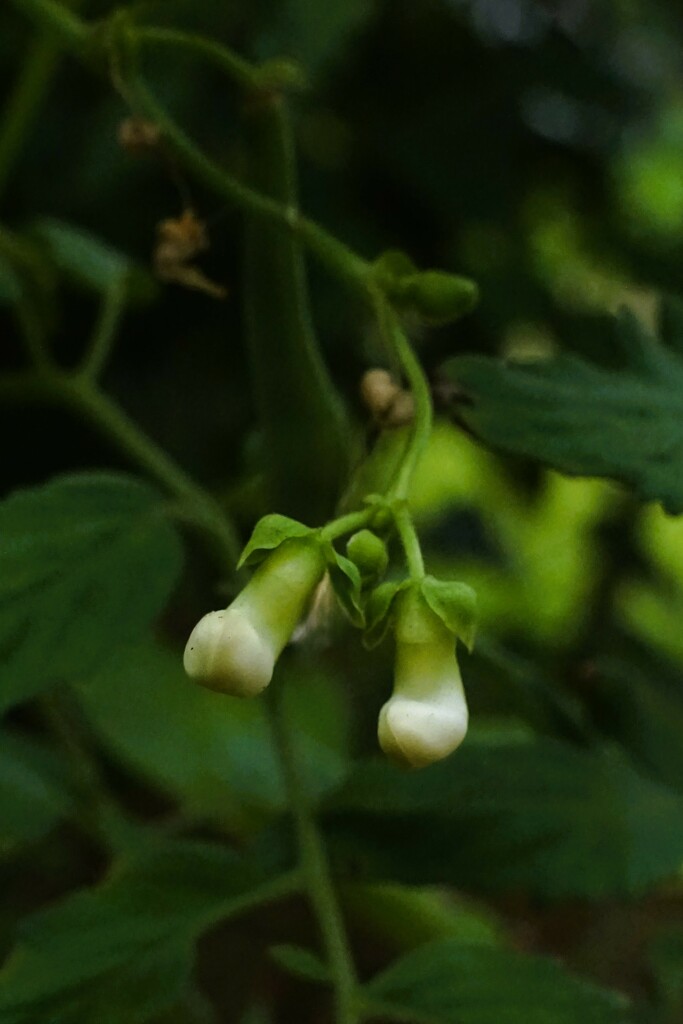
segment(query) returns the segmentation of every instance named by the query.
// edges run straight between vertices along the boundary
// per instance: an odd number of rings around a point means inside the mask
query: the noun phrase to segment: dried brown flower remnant
[[[395,377],[387,370],[379,368],[369,369],[363,376],[360,388],[363,401],[377,423],[384,428],[398,427],[412,422],[414,415],[414,401],[410,392],[402,389]]]
[[[401,389],[391,405],[384,418],[382,425],[386,428],[393,428],[407,425],[413,422],[415,415],[415,403],[411,391]]]
[[[197,218],[193,210],[185,209],[179,218],[171,218],[161,221],[157,228],[157,241],[154,253],[154,271],[161,280],[177,283],[185,287],[201,291],[220,299],[225,298],[227,291],[224,287],[212,281],[198,268],[190,262],[209,247],[209,241],[205,223]]]
[[[154,122],[135,115],[126,118],[120,122],[117,132],[117,140],[122,149],[131,156],[146,156],[157,151],[161,138],[161,131]]]

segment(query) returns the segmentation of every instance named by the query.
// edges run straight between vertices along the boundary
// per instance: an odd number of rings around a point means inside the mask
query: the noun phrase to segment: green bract
[[[260,519],[242,553],[237,568],[256,565],[264,559],[268,553],[279,547],[283,542],[289,539],[308,536],[315,532],[311,528],[291,518],[277,514],[270,514]]]
[[[364,643],[369,649],[380,643],[393,620],[395,609],[394,601],[401,592],[406,592],[403,602],[401,618],[396,627],[406,640],[423,638],[428,639],[432,628],[431,624],[434,614],[456,639],[460,639],[471,652],[473,647],[476,624],[476,595],[473,589],[461,581],[444,581],[426,575],[421,581],[389,581],[376,588],[369,597],[366,608]]]
[[[471,651],[474,645],[476,626],[476,593],[471,587],[461,581],[445,581],[428,576],[422,581],[421,591],[432,611],[437,614],[446,627]]]
[[[330,544],[327,550],[327,564],[330,580],[336,596],[343,609],[353,624],[359,627],[364,625],[364,612],[361,597],[362,582],[360,573],[356,565],[349,559],[339,554]]]

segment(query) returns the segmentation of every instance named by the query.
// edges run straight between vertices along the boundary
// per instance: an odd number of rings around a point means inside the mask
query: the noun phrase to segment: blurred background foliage
[[[668,1024],[683,1020],[683,630],[683,522],[610,482],[563,477],[526,458],[501,458],[442,416],[414,487],[413,500],[431,571],[466,579],[479,591],[482,633],[474,654],[462,660],[475,729],[464,749],[420,784],[445,797],[430,808],[415,780],[364,793],[331,796],[327,812],[333,853],[349,879],[345,905],[364,975],[424,939],[464,934],[472,942],[559,955],[573,969],[635,997],[638,1020]],[[463,353],[540,358],[566,350],[609,368],[615,355],[606,316],[625,304],[652,327],[661,293],[683,293],[683,21],[676,5],[659,0],[327,0],[265,0],[228,4],[213,0],[154,0],[130,6],[148,23],[186,27],[225,41],[251,58],[293,55],[307,68],[311,86],[294,107],[304,210],[366,256],[399,246],[423,264],[470,275],[481,285],[482,303],[467,320],[417,339],[437,395],[449,392],[441,364]],[[245,535],[263,511],[258,469],[264,458],[247,381],[241,310],[242,219],[196,185],[154,161],[133,161],[116,143],[125,105],[92,71],[52,50],[9,5],[0,9],[0,95],[10,108],[19,76],[34,74],[33,110],[19,139],[0,132],[0,221],[39,240],[49,267],[59,266],[57,221],[88,231],[139,268],[139,295],[127,312],[106,385],[148,430],[231,507]],[[239,703],[217,718],[215,697],[186,685],[177,653],[196,617],[210,605],[212,575],[201,551],[193,549],[162,626],[59,694],[98,775],[127,814],[110,832],[122,839],[131,827],[252,842],[286,860],[282,787],[261,708]],[[28,702],[10,710],[0,757],[0,875],[6,896],[0,915],[0,941],[9,949],[18,919],[67,891],[99,880],[104,863],[100,840],[73,824],[89,798],[70,779],[71,738],[59,735],[62,710]],[[285,670],[298,679],[290,694],[316,797],[333,795],[350,771],[349,754],[374,754],[376,712],[390,689],[391,652],[364,653],[356,639],[335,627],[326,647],[290,656]],[[259,953],[273,941],[314,943],[313,926],[295,901],[232,930],[218,925],[202,940],[198,971],[205,992],[154,1020],[314,1021],[319,1003]],[[8,404],[0,410],[0,479],[4,494],[62,472],[97,466],[129,468],[81,424],[60,412]],[[243,161],[240,100],[212,70],[163,54],[149,68],[157,92],[207,151],[239,173]],[[324,352],[361,432],[369,433],[357,392],[361,373],[378,359],[378,344],[364,314],[316,266],[311,268],[314,313]],[[157,222],[180,213],[188,200],[208,222],[212,246],[202,265],[230,290],[225,302],[154,282],[149,269]],[[56,348],[66,364],[75,360],[97,309],[89,282],[55,271],[52,315]],[[21,366],[8,277],[0,280],[0,363],[5,371]],[[429,904],[430,926],[400,899],[413,882],[453,887]],[[4,1021],[106,1021],[99,1003],[86,1001],[73,1017],[0,1017]],[[105,0],[82,0],[81,12],[96,19],[115,8]],[[517,748],[529,735],[537,737],[530,761]],[[395,808],[383,795],[393,786],[402,794]]]

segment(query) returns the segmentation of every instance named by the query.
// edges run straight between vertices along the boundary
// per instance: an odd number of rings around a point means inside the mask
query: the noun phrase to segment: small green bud
[[[392,297],[400,304],[413,307],[424,320],[435,325],[448,323],[461,317],[472,311],[477,304],[479,295],[477,285],[470,279],[438,270],[426,270],[399,279],[394,286]]]
[[[259,86],[266,90],[276,92],[302,92],[307,88],[308,82],[305,70],[298,62],[290,58],[282,57],[267,60],[258,69]]]
[[[351,536],[347,543],[346,549],[348,557],[357,567],[364,580],[374,580],[380,578],[385,574],[388,564],[388,556],[385,543],[375,534],[369,530],[364,529]]]
[[[261,692],[271,680],[276,661],[302,618],[325,571],[325,559],[321,545],[314,538],[296,538],[284,541],[262,562],[247,585],[227,609],[208,613],[195,627],[187,643],[184,656],[184,667],[189,676],[208,688],[234,696],[254,696]]]
[[[408,276],[417,273],[418,268],[411,258],[404,252],[400,250],[386,250],[373,263],[373,273],[376,281],[391,295],[397,283]]]

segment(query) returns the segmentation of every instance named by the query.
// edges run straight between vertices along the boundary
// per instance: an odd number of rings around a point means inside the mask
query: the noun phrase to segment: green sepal
[[[390,296],[398,305],[412,309],[425,321],[434,325],[446,324],[458,319],[472,311],[476,307],[479,297],[478,287],[471,279],[439,270],[425,270],[399,279],[393,288],[388,289]]]
[[[393,619],[396,642],[403,644],[433,644],[443,640],[447,636],[440,616],[433,611],[422,591],[422,581],[411,581],[407,582],[400,600],[394,608]]]
[[[362,587],[362,581],[360,573],[356,565],[349,559],[339,554],[330,543],[326,551],[327,562],[330,581],[338,601],[351,622],[358,627],[363,628],[365,624],[365,618],[361,593]]]
[[[387,581],[373,590],[366,603],[365,610],[365,631],[363,637],[363,644],[368,650],[376,647],[383,639],[391,623],[393,606],[395,600],[398,594],[409,586],[409,581]]]
[[[286,540],[305,537],[315,533],[315,530],[291,518],[278,514],[269,514],[261,519],[256,525],[252,534],[240,557],[237,568],[256,565]]]
[[[421,591],[430,608],[456,637],[462,641],[470,652],[473,648],[476,629],[476,610],[477,600],[475,591],[464,582],[440,580],[428,575],[422,582]]]

